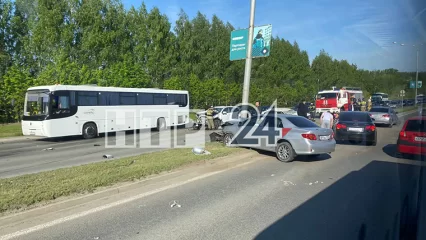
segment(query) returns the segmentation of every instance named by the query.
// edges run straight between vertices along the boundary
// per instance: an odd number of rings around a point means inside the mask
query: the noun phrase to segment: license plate
[[[330,135],[325,135],[327,136],[320,136],[320,140],[329,140],[330,139]]]
[[[348,131],[359,132],[363,132],[363,128],[348,128]]]
[[[415,137],[415,141],[426,142],[426,138],[424,137]]]

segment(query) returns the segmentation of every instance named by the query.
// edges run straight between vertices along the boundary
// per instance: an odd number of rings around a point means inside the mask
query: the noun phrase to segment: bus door
[[[51,93],[50,106],[51,110],[50,115],[49,127],[54,135],[58,135],[54,133],[60,133],[59,135],[74,135],[79,132],[79,126],[78,119],[76,119],[74,115],[76,114],[77,108],[75,100],[75,92],[71,91],[55,91]]]

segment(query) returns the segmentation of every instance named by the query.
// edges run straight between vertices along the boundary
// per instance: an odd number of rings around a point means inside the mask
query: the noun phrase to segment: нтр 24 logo
[[[277,142],[281,137],[281,128],[278,127],[277,115],[276,111],[277,105],[277,99],[273,103],[265,113],[261,115],[261,114],[255,106],[251,104],[241,104],[234,106],[248,112],[248,118],[241,119],[238,131],[232,138],[230,145],[234,146],[263,147],[275,147]]]

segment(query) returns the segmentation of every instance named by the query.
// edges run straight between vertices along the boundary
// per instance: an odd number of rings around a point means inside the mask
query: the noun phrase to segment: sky
[[[257,0],[255,11],[255,26],[272,24],[273,35],[299,44],[300,48],[307,51],[311,61],[323,49],[338,60],[345,59],[363,69],[374,70],[393,68],[403,71],[416,71],[416,54],[419,50],[419,71],[426,71],[426,0],[320,0],[279,0],[273,1]],[[249,28],[250,0],[143,0],[148,9],[158,7],[162,13],[167,15],[172,24],[177,20],[179,12],[182,8],[191,19],[199,11],[210,19],[215,13],[222,21],[231,23],[235,28]],[[140,7],[142,0],[121,0],[126,8],[133,6]]]

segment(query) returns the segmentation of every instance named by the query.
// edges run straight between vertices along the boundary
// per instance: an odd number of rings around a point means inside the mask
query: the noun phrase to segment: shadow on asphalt
[[[389,156],[394,158],[398,158],[411,160],[420,161],[424,161],[426,158],[425,156],[411,155],[406,155],[402,156],[397,153],[397,145],[395,144],[388,144],[382,148],[383,152],[387,154]]]
[[[340,140],[335,143],[338,145],[342,145],[357,146],[367,146],[366,142],[364,141],[357,143],[356,142],[344,141],[343,141]]]
[[[418,210],[417,201],[422,202],[421,206],[424,210],[426,197],[419,200],[419,189],[423,189],[426,184],[420,185],[425,180],[421,177],[422,167],[412,164],[400,164],[375,160],[358,171],[352,172],[340,179],[259,233],[254,239],[262,240],[271,239],[337,240],[346,239],[413,239],[417,229]],[[308,188],[316,186],[305,186]]]
[[[309,156],[305,156],[301,155],[302,156],[297,156],[294,160],[294,161],[307,162],[314,162],[326,160],[331,159],[331,156],[328,154],[321,154],[320,156],[316,157]],[[255,149],[251,149],[256,151],[260,154],[270,156],[276,158],[276,154],[273,152],[266,151]]]

